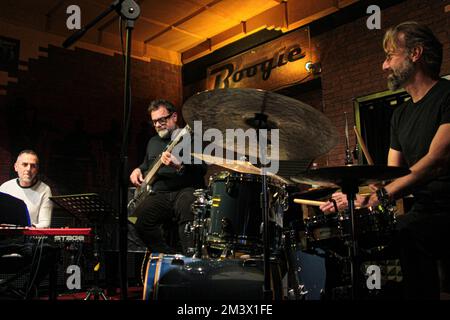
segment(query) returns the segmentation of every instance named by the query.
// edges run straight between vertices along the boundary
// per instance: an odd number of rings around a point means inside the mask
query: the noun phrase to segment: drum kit
[[[227,170],[211,175],[207,189],[196,190],[192,209],[195,219],[186,231],[193,234],[195,246],[193,255],[189,257],[180,255],[152,255],[148,261],[144,292],[144,299],[163,299],[169,297],[193,299],[288,299],[305,300],[306,288],[298,276],[293,258],[296,250],[323,246],[325,251],[332,248],[328,243],[342,242],[348,250],[348,260],[350,267],[350,298],[358,299],[360,240],[369,234],[377,239],[379,234],[395,230],[395,216],[391,211],[356,209],[354,200],[360,186],[393,179],[408,174],[408,170],[398,167],[354,165],[310,169],[287,180],[243,159],[233,160],[193,153],[194,157]],[[200,93],[188,99],[182,108],[184,117],[189,126],[194,127],[194,121],[202,121],[203,130],[214,128],[224,132],[228,129],[279,129],[278,158],[272,160],[296,160],[313,159],[328,152],[337,142],[337,134],[330,120],[317,110],[297,100],[271,92],[254,89],[220,89]],[[347,195],[349,206],[348,211],[305,219],[301,218],[307,240],[307,248],[297,246],[298,238],[289,236],[298,232],[283,225],[283,218],[291,198],[287,186],[297,184],[321,186],[309,192],[310,199],[316,199],[340,189]],[[254,150],[246,149],[246,158],[262,154]],[[283,277],[290,279],[285,289]]]

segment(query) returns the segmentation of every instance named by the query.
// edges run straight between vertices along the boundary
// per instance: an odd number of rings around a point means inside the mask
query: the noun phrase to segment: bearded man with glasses
[[[163,253],[170,254],[179,252],[178,248],[169,245],[164,238],[162,226],[175,222],[178,229],[178,235],[182,253],[186,255],[193,253],[193,243],[192,234],[185,231],[187,224],[193,221],[194,217],[191,208],[195,198],[193,194],[194,190],[205,188],[204,177],[207,169],[206,165],[196,165],[188,163],[183,163],[173,154],[164,150],[174,137],[178,119],[178,114],[173,104],[163,99],[151,101],[148,110],[148,114],[157,134],[150,139],[147,145],[146,154],[142,164],[133,170],[130,176],[130,181],[137,187],[141,186],[146,173],[152,168],[152,164],[159,158],[164,165],[157,173],[152,188],[152,192],[136,209],[134,213],[137,218],[135,227],[139,236],[152,253]]]

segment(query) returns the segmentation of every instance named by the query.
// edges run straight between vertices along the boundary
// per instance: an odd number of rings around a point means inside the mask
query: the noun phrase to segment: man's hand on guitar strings
[[[182,165],[181,161],[168,151],[164,151],[166,152],[163,152],[161,157],[161,161],[164,165],[172,167],[178,170],[180,169]]]
[[[130,180],[134,186],[139,187],[144,180],[144,178],[140,169],[138,168],[137,168],[133,170],[130,176]]]

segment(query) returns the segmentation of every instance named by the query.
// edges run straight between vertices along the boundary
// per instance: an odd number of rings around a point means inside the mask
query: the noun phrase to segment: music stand
[[[50,197],[51,200],[64,209],[76,218],[87,223],[92,226],[94,239],[93,242],[94,270],[94,287],[88,289],[84,300],[89,300],[92,295],[95,301],[101,298],[104,300],[109,300],[99,285],[100,255],[99,245],[100,239],[98,232],[98,227],[113,211],[112,207],[107,203],[96,193],[91,193],[87,194],[63,195]]]

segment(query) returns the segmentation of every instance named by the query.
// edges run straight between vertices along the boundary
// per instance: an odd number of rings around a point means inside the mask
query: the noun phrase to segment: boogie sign
[[[309,39],[307,29],[301,29],[284,36],[215,65],[208,68],[207,73],[207,89],[251,87],[268,90],[276,89],[296,82],[301,79],[306,77],[308,73],[305,68],[306,61],[313,61],[309,46]]]

